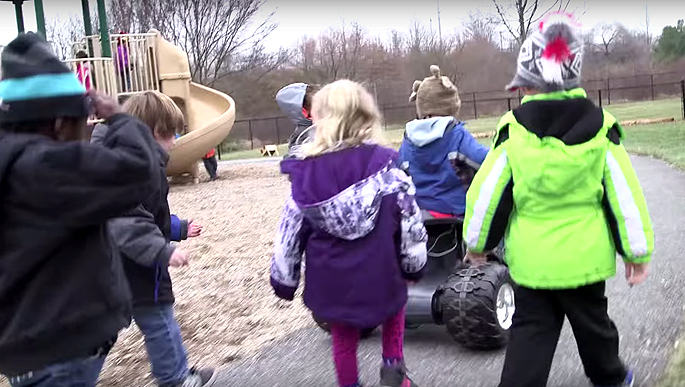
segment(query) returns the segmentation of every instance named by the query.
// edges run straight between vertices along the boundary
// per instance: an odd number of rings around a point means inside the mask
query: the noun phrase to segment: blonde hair
[[[174,137],[177,132],[181,132],[184,127],[184,117],[182,111],[171,98],[157,91],[147,91],[142,93],[133,95],[124,102],[123,111],[137,118],[145,124],[152,130],[154,134],[166,139]]]
[[[315,119],[315,132],[312,140],[301,145],[300,152],[304,157],[313,156],[343,148],[356,146],[366,143],[384,143],[381,121],[381,114],[371,94],[361,84],[348,80],[340,80],[324,86],[313,98],[312,114]]]

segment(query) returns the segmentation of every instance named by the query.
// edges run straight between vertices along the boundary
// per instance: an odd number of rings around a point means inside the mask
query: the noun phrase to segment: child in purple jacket
[[[281,170],[290,177],[292,191],[281,216],[275,241],[275,253],[271,265],[271,283],[278,297],[292,301],[299,282],[303,254],[306,255],[304,302],[314,315],[331,325],[333,356],[339,385],[345,387],[359,387],[356,352],[361,329],[382,325],[383,363],[381,370],[381,385],[395,387],[417,386],[407,377],[403,356],[404,310],[407,299],[407,281],[417,281],[425,264],[427,235],[414,197],[415,189],[409,177],[397,167],[397,152],[379,145],[382,136],[380,113],[371,95],[359,84],[344,79],[328,85],[315,95],[313,104],[314,138],[296,149],[295,158],[282,161]]]

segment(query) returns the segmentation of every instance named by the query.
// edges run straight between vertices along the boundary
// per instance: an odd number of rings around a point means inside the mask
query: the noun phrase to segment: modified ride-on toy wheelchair
[[[466,251],[462,238],[463,219],[456,217],[435,217],[431,213],[423,211],[424,222],[428,235],[428,258],[421,281],[409,286],[406,310],[406,328],[413,329],[425,324],[445,325],[448,332],[455,341],[467,348],[481,350],[489,350],[503,347],[507,344],[515,306],[513,284],[510,278],[508,269],[503,259],[504,249],[500,247],[489,254],[487,263],[478,267],[462,262]],[[329,325],[313,316],[315,320],[322,329],[329,331]],[[376,327],[370,327],[362,331],[362,337],[370,336]]]

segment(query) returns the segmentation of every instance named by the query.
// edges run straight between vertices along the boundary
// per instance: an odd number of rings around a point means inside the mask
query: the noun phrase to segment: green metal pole
[[[105,0],[97,0],[99,22],[100,26],[100,32],[102,48],[102,53],[103,57],[110,57],[112,56],[110,43],[110,39],[109,35],[107,17]]]
[[[93,35],[91,18],[90,11],[89,0],[81,0],[83,17],[84,23],[84,30],[86,37]],[[89,55],[92,58],[94,55],[94,51],[91,39],[87,38],[86,39]]]
[[[43,2],[43,0],[34,0],[34,4],[36,17],[37,29],[40,34],[45,38],[47,37],[46,33],[45,20]]]
[[[15,0],[14,2],[15,8],[16,20],[18,33],[22,33],[25,32],[24,22],[23,17],[23,13],[22,6],[23,0]]]

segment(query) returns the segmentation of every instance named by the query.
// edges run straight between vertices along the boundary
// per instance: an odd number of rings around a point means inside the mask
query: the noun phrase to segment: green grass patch
[[[681,338],[677,345],[667,368],[658,385],[658,387],[682,387],[685,383],[685,346],[682,342],[683,338]]]
[[[632,153],[651,156],[661,159],[681,169],[685,169],[685,121],[677,121],[672,123],[645,125],[638,125],[624,128],[626,132],[626,138],[624,144],[627,150]]]

